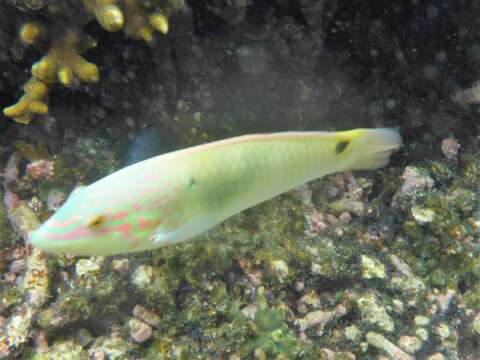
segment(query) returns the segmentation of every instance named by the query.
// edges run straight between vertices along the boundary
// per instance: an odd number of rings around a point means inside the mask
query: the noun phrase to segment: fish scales
[[[110,255],[147,250],[189,239],[211,228],[232,215],[309,181],[337,171],[376,168],[386,164],[392,151],[402,146],[400,136],[395,129],[357,129],[343,132],[291,132],[242,136],[184,149],[145,160],[122,169],[86,187],[76,189],[61,208],[39,229],[30,236],[33,245],[51,252],[84,255]]]

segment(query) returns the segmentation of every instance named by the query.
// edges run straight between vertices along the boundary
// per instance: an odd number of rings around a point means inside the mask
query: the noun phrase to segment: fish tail
[[[341,132],[342,137],[344,142],[350,143],[348,154],[349,160],[347,166],[351,170],[374,169],[385,166],[389,161],[391,154],[402,146],[402,140],[398,130],[391,128],[378,128],[374,129],[357,129],[349,131]]]

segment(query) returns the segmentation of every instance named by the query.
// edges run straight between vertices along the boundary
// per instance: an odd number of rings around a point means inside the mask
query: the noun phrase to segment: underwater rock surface
[[[0,358],[47,359],[474,359],[480,358],[480,171],[479,78],[480,46],[478,42],[479,2],[303,0],[246,1],[116,0],[102,1],[12,0],[0,2],[0,161],[2,165],[2,204],[0,208]],[[83,258],[47,255],[28,246],[28,234],[57,209],[74,187],[92,182],[133,161],[164,152],[238,134],[288,130],[331,130],[381,126],[399,127],[404,139],[404,149],[394,157],[388,167],[377,171],[334,174],[301,187],[233,217],[195,241],[134,255]]]

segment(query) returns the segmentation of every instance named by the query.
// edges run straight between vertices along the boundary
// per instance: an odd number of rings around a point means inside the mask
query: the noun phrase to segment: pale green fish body
[[[31,236],[32,244],[49,252],[82,255],[109,255],[147,250],[189,239],[211,228],[232,215],[302,184],[330,173],[347,170],[378,168],[387,164],[391,152],[402,146],[400,136],[395,129],[357,129],[343,132],[291,132],[242,136],[184,149],[148,159],[122,169],[86,187],[76,189],[61,208]]]

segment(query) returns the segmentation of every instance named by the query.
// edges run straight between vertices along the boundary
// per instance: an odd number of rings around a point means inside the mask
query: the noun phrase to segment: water
[[[477,359],[480,355],[480,221],[479,194],[480,174],[478,124],[479,84],[478,3],[401,1],[371,2],[330,0],[198,2],[175,0],[145,2],[116,0],[105,6],[88,1],[66,2],[21,0],[0,2],[0,76],[2,192],[3,206],[0,210],[0,295],[0,358],[26,359]],[[78,257],[46,254],[27,245],[30,232],[47,220],[77,186],[87,185],[131,163],[169,151],[242,134],[296,130],[342,130],[360,127],[396,127],[402,134],[404,146],[384,169],[329,175],[238,214],[193,241],[146,252],[108,257]],[[127,197],[133,189],[123,188],[114,196]]]

